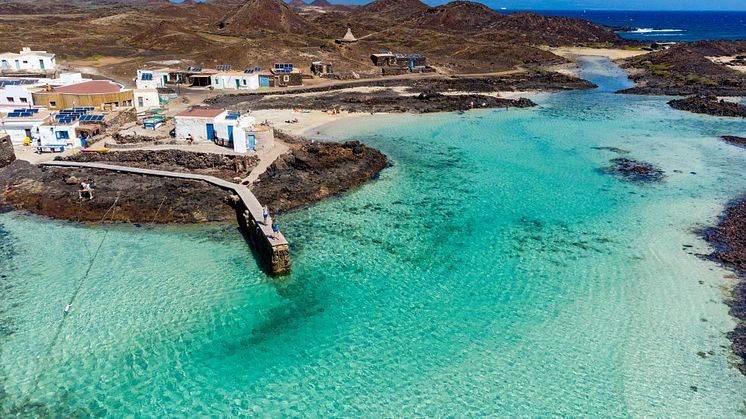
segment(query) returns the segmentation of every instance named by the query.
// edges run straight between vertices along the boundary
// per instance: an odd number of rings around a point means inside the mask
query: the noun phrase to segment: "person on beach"
[[[193,138],[191,134],[188,134],[186,139],[187,143],[187,144],[191,146],[193,142]]]
[[[279,238],[279,223],[277,220],[273,220],[272,224],[273,238],[273,239],[278,240]]]
[[[269,216],[269,212],[268,207],[266,204],[262,209],[263,220],[263,224],[266,225],[267,225],[268,220]]]
[[[89,201],[93,199],[93,190],[87,180],[83,182],[81,182],[81,187],[79,190],[79,198],[83,200],[83,194],[87,193],[89,197]]]

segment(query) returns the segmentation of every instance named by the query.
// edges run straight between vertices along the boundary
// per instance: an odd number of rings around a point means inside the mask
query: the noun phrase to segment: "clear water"
[[[416,116],[368,117],[324,128],[320,136],[355,137],[383,150],[395,164],[376,181],[346,195],[281,218],[293,247],[293,275],[277,281],[258,271],[247,245],[233,227],[164,228],[86,227],[11,214],[0,215],[0,333],[0,417],[20,411],[32,416],[196,417],[203,416],[574,416],[733,417],[743,413],[746,381],[729,363],[731,357],[724,334],[735,326],[722,300],[728,273],[694,255],[708,250],[694,230],[715,220],[725,203],[746,190],[746,152],[716,140],[723,133],[746,134],[743,122],[680,113],[664,106],[665,98],[628,97],[608,93],[628,82],[606,61],[587,61],[583,74],[603,86],[599,91],[537,96],[540,108]],[[627,184],[599,170],[618,154],[598,147],[617,147],[666,170],[665,182],[647,186]],[[105,236],[104,244],[86,280],[89,256]],[[67,317],[62,310],[79,286],[80,290]]]
[[[570,10],[568,11],[536,11],[541,14],[557,16],[575,17],[614,27],[626,28],[630,30],[618,32],[624,38],[645,41],[656,41],[675,42],[709,40],[746,40],[746,11],[625,11],[603,10]],[[701,5],[713,5],[703,1]]]

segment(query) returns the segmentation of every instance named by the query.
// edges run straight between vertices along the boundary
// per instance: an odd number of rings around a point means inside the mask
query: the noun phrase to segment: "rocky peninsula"
[[[45,167],[18,160],[0,170],[0,184],[5,185],[0,198],[0,208],[20,210],[56,219],[83,222],[100,221],[116,200],[116,205],[107,217],[109,221],[138,224],[161,223],[235,222],[234,201],[229,193],[204,182],[169,178],[159,178],[94,169]],[[374,178],[387,164],[387,158],[376,150],[356,142],[312,144],[299,139],[289,153],[280,157],[252,189],[262,202],[268,203],[272,212],[281,212],[311,204],[327,197],[346,191]],[[66,159],[87,162],[101,162],[145,168],[205,174],[240,183],[257,163],[251,157],[172,150],[139,150],[75,155]],[[93,199],[79,198],[80,183],[89,178],[95,179],[96,187]]]

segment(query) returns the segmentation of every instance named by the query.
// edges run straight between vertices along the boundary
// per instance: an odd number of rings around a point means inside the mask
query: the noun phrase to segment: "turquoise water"
[[[716,140],[720,134],[746,134],[743,122],[687,114],[664,107],[665,98],[637,98],[608,93],[629,83],[608,62],[587,61],[583,74],[603,86],[598,91],[536,96],[540,108],[416,116],[365,117],[323,128],[319,137],[358,138],[386,153],[394,163],[378,180],[348,194],[280,218],[293,251],[293,275],[278,280],[266,277],[257,267],[245,242],[233,226],[184,228],[86,227],[11,214],[0,215],[0,417],[19,411],[31,416],[396,416],[577,416],[734,417],[745,411],[746,381],[732,366],[726,333],[735,326],[722,301],[728,273],[695,255],[708,251],[695,230],[716,220],[725,203],[746,191],[746,152]],[[652,162],[667,172],[663,183],[652,185],[631,185],[599,170],[620,154],[602,147],[618,147],[629,157]],[[104,244],[86,279],[87,261],[105,235]],[[62,310],[79,286],[80,290],[67,317]]]

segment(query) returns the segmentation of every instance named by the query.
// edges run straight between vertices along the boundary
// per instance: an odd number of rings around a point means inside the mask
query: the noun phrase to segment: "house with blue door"
[[[229,113],[224,109],[201,108],[192,107],[174,116],[174,121],[176,138],[183,140],[190,137],[195,141],[214,141],[217,139],[216,122],[220,117],[224,117]]]

